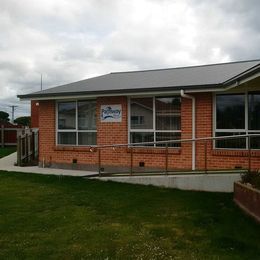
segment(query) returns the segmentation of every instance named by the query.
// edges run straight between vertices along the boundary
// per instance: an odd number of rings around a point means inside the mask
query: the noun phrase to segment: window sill
[[[80,147],[74,146],[65,146],[59,145],[54,147],[54,151],[64,151],[79,152],[93,152],[95,150],[94,147],[95,146],[84,146]],[[92,147],[92,151],[91,149]]]
[[[212,155],[217,156],[223,156],[240,157],[248,157],[248,150],[230,150],[218,149],[214,149],[216,150],[212,150]],[[251,150],[251,154],[250,152],[251,157],[260,157],[260,150]]]
[[[151,147],[134,147],[136,148],[132,148],[133,149],[133,153],[138,154],[164,154],[166,153],[166,149],[165,148]],[[177,155],[181,154],[181,148],[168,148],[168,154],[173,154]],[[129,148],[127,150],[128,153],[131,153],[131,148]]]

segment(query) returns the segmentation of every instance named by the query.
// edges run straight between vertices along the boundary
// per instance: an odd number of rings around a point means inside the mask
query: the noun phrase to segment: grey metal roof
[[[197,88],[201,89],[211,87],[222,87],[225,83],[232,82],[232,80],[249,72],[253,69],[260,67],[260,60],[252,60],[250,61],[246,61],[225,63],[197,66],[183,67],[167,69],[149,70],[140,71],[118,72],[112,73],[67,84],[25,95],[19,95],[18,98],[33,98],[76,95],[81,95],[109,93],[121,93],[123,94],[127,92],[131,93],[134,92],[160,90],[168,90],[191,89]]]

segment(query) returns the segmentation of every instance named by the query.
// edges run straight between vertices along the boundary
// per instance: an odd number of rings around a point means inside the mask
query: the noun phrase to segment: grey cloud
[[[135,0],[131,1],[123,0],[86,0],[59,0],[55,1],[49,0],[41,1],[25,0],[21,1],[9,0],[0,0],[0,88],[2,95],[0,99],[0,109],[11,104],[19,104],[19,113],[29,113],[28,103],[18,103],[16,95],[39,90],[40,86],[40,74],[43,73],[43,87],[46,88],[113,71],[118,71],[164,67],[172,67],[206,63],[259,58],[260,34],[260,2],[256,0],[246,1],[202,0]]]

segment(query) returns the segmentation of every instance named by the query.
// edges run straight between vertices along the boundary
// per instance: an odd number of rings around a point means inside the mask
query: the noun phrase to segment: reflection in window
[[[216,125],[215,136],[225,136],[243,134],[260,134],[260,92],[250,92],[243,94],[229,94],[225,95],[221,94],[216,96]],[[219,140],[215,142],[215,148],[225,148],[244,149],[248,148],[248,143],[245,138],[234,140]],[[250,149],[260,149],[260,137],[251,137],[250,144]],[[244,102],[247,100],[249,102]]]
[[[252,149],[260,149],[260,135],[259,137],[257,136],[253,137],[250,137],[251,150]],[[259,132],[253,132],[250,134],[260,134]]]
[[[59,132],[58,135],[58,144],[71,145],[76,145],[76,133],[74,132]]]
[[[260,93],[252,93],[248,95],[248,104],[249,102],[248,117],[249,129],[252,130],[260,130]]]
[[[181,98],[176,96],[171,97],[155,97],[133,98],[130,101],[130,113],[131,117],[130,126],[130,142],[145,142],[164,141],[171,140],[180,139],[181,127]],[[170,145],[174,147],[180,146],[180,144]]]
[[[132,132],[130,136],[131,138],[131,143],[138,143],[149,142],[153,142],[154,140],[154,133],[152,132],[133,132],[133,134]],[[153,144],[149,145],[152,146],[153,146]]]
[[[179,132],[157,132],[156,135],[156,140],[159,141],[178,140],[181,139],[181,133]],[[181,145],[181,143],[168,143],[168,147],[180,147]],[[166,146],[166,144],[158,144],[155,146]]]
[[[78,144],[81,145],[96,145],[96,137],[97,133],[95,132],[79,132],[78,135]]]
[[[217,125],[217,129],[244,129],[245,127],[245,97],[242,93],[237,95],[217,95],[216,100],[216,111]]]
[[[59,102],[57,106],[58,108],[58,126],[57,143],[64,145],[96,145],[96,100],[88,100],[86,101],[79,101],[63,102]],[[78,114],[77,121],[76,118]]]
[[[78,104],[78,129],[81,130],[95,130],[96,128],[96,101],[79,101]]]
[[[58,104],[58,128],[61,129],[75,129],[76,127],[76,103],[74,102],[64,102]]]
[[[162,98],[156,98],[155,102],[156,118],[156,130],[180,130],[180,117],[181,119],[180,112],[180,98],[178,97],[164,97]]]
[[[144,118],[144,116],[131,116],[131,125],[135,127],[140,127],[141,129],[144,125],[144,121],[145,123]]]
[[[222,148],[245,149],[246,147],[246,139],[245,137],[243,138],[230,139],[220,140],[216,140],[215,143],[216,148]],[[238,132],[234,133],[226,132],[218,132],[217,134],[216,132],[216,137],[223,136],[240,135],[244,135],[245,133]]]
[[[131,129],[152,129],[153,127],[153,99],[151,98],[132,98],[131,101]]]

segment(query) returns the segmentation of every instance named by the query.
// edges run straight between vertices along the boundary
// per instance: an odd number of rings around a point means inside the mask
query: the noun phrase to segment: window
[[[217,123],[217,129],[245,129],[245,98],[243,94],[238,94],[240,95],[217,95],[216,104],[217,109],[216,113]]]
[[[131,129],[153,129],[153,98],[134,98],[132,99],[131,100]],[[138,118],[142,118],[142,124],[138,124]]]
[[[251,130],[260,130],[260,93],[249,93],[248,98],[249,107],[248,110],[248,122],[249,124],[248,129]]]
[[[141,98],[130,98],[130,142],[133,143],[145,142],[164,141],[171,140],[180,139],[181,135],[181,127],[180,123],[181,117],[180,111],[181,107],[181,101],[180,97],[145,97]],[[179,147],[181,144],[169,144],[169,146],[175,147]],[[157,146],[165,146],[165,144],[157,144]]]
[[[75,101],[61,102],[57,103],[57,111],[58,117],[57,128],[57,144],[68,145],[96,145],[96,100],[88,100],[86,101]]]
[[[137,128],[142,126],[143,124],[144,126],[144,116],[132,116],[131,119],[131,123],[134,129],[136,126]]]
[[[236,94],[222,94],[216,95],[215,108],[215,118],[216,116],[215,125],[216,127],[215,132],[215,136],[241,135],[246,134],[260,134],[260,92],[248,92],[250,93]],[[238,138],[240,139],[219,140],[215,142],[215,148],[244,149],[248,148],[248,140],[245,138]],[[250,141],[251,147],[253,149],[260,149],[260,137],[252,137]]]

